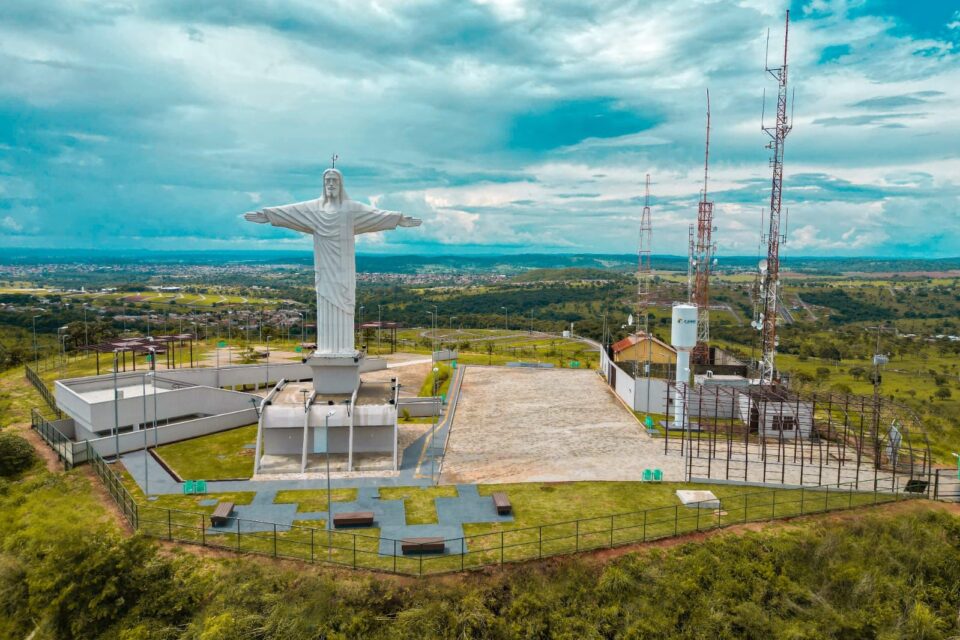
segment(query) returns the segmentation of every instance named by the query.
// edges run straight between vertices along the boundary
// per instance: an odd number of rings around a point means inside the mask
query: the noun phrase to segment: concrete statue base
[[[365,353],[357,351],[352,354],[314,354],[307,358],[305,363],[312,369],[314,390],[320,395],[343,394],[351,394],[360,386],[360,375],[361,367],[364,363]]]

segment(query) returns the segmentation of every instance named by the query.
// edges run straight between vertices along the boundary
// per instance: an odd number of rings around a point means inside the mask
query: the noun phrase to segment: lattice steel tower
[[[691,355],[693,364],[709,364],[709,342],[710,338],[709,317],[709,282],[715,245],[712,239],[713,225],[713,202],[708,201],[708,179],[710,132],[710,110],[709,91],[707,91],[706,136],[704,174],[704,184],[698,208],[697,237],[693,261],[693,267],[695,271],[694,290],[694,302],[698,308],[698,330],[697,343]]]
[[[769,214],[769,226],[766,237],[767,247],[767,259],[759,261],[760,283],[759,291],[761,312],[753,325],[761,331],[761,352],[759,364],[759,379],[761,384],[772,384],[776,379],[775,359],[777,344],[777,315],[779,292],[779,245],[786,240],[780,230],[782,193],[784,145],[786,136],[793,129],[787,116],[788,91],[788,77],[787,54],[789,23],[789,9],[786,14],[782,67],[772,68],[765,64],[766,70],[778,83],[777,113],[775,126],[768,127],[761,123],[761,129],[771,137],[766,147],[772,150],[770,162],[772,174]]]

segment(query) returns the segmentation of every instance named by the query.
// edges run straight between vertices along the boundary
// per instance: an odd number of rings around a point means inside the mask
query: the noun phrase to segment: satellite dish
[[[632,314],[631,313],[628,317],[628,326],[633,326],[634,322],[634,319]]]
[[[713,260],[713,264],[715,267],[718,263],[718,260],[719,259],[715,258]]]
[[[758,264],[759,271],[762,273],[766,273],[768,269],[768,261],[765,259],[761,259]]]

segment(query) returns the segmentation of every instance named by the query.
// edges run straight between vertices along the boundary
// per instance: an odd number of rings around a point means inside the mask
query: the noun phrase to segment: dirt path
[[[24,438],[31,444],[37,454],[43,461],[48,471],[55,473],[63,471],[63,465],[59,460],[57,455],[46,443],[37,432],[32,429],[30,423],[22,422],[24,423],[12,423],[8,428]]]

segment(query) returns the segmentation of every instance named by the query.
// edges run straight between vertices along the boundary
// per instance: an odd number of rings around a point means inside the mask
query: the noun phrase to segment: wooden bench
[[[512,513],[512,506],[505,492],[495,492],[491,494],[498,515],[508,515]]]
[[[334,528],[343,527],[371,526],[374,522],[374,512],[348,512],[344,513],[334,514],[333,521]]]
[[[418,537],[414,538],[406,538],[401,541],[402,554],[421,553],[443,553],[445,549],[444,539],[441,537]]]
[[[214,526],[220,526],[225,525],[230,518],[234,507],[234,502],[220,502],[215,509],[213,513],[210,517],[211,523]]]

